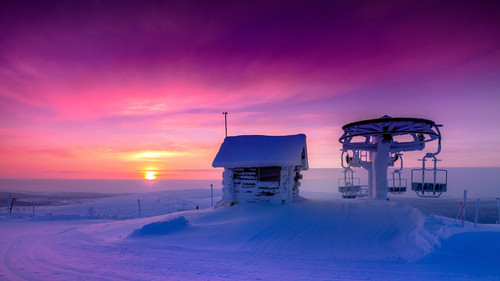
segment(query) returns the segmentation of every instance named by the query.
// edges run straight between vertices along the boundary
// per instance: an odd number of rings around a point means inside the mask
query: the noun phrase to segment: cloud
[[[386,115],[430,118],[444,125],[448,147],[463,152],[464,158],[453,157],[453,165],[481,165],[481,157],[491,166],[498,157],[488,139],[498,117],[500,58],[500,21],[496,2],[469,3],[452,1],[415,3],[396,1],[337,2],[333,1],[307,2],[298,1],[226,2],[144,2],[138,1],[72,2],[2,1],[0,6],[0,143],[5,153],[0,162],[3,168],[15,164],[20,172],[24,166],[37,171],[47,170],[42,163],[51,162],[54,171],[84,171],[101,176],[108,170],[117,175],[130,175],[152,161],[160,169],[209,169],[211,160],[224,137],[223,110],[228,112],[229,134],[290,134],[303,132],[308,135],[311,166],[338,166],[337,155],[339,129],[344,123]],[[462,141],[471,135],[480,136],[475,143]],[[476,151],[483,145],[491,151]],[[103,167],[94,167],[97,160]]]

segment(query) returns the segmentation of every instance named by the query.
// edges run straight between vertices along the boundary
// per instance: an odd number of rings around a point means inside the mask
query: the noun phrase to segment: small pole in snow
[[[475,228],[477,228],[478,217],[479,213],[480,203],[480,198],[477,199],[475,214],[474,227]]]
[[[32,211],[34,217],[35,215],[35,207],[34,200],[32,200]]]
[[[211,207],[213,207],[214,206],[213,201],[213,184],[210,184],[211,190]]]
[[[497,202],[498,215],[498,219],[497,224],[500,224],[500,198],[496,198]]]
[[[7,204],[7,208],[9,211],[11,204],[11,202],[12,198],[11,193],[8,194]]]
[[[226,115],[225,116],[225,135],[227,138],[227,116],[228,112],[223,112],[222,114]]]
[[[139,213],[139,217],[142,218],[141,209],[140,199],[138,199],[138,203]]]
[[[462,213],[461,222],[461,226],[463,229],[465,224],[466,208],[467,192],[467,190],[464,190],[464,196],[462,204],[462,211],[461,215]]]
[[[12,193],[9,193],[8,200],[8,207],[7,205],[9,213],[12,213],[13,205],[14,207],[14,202],[15,202],[17,198],[12,197],[11,194]]]

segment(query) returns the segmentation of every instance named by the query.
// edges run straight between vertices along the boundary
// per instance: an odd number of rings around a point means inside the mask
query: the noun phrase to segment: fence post
[[[474,227],[475,228],[477,228],[478,217],[479,213],[480,203],[480,198],[477,199],[475,214]]]
[[[9,198],[10,206],[8,206],[8,209],[9,213],[12,213],[13,205],[14,207],[14,202],[15,202],[17,198],[12,197],[11,199],[10,194],[9,192]]]
[[[139,216],[141,218],[142,218],[141,209],[140,199],[136,199],[138,200]]]
[[[496,198],[497,202],[498,215],[498,219],[497,224],[500,224],[500,198]]]
[[[465,224],[466,208],[467,194],[467,190],[464,190],[464,195],[462,205],[462,209],[463,207],[462,212],[461,222],[461,226],[463,229]]]
[[[11,201],[11,197],[12,199],[11,193],[8,194],[7,205],[7,209],[11,208],[10,207]]]
[[[210,184],[211,190],[211,207],[215,206],[214,205],[213,198],[213,184]]]

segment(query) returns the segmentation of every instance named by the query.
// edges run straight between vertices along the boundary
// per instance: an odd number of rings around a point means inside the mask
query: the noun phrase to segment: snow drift
[[[182,216],[180,217],[169,220],[150,223],[143,226],[139,229],[134,230],[129,236],[136,237],[152,235],[162,235],[166,234],[186,228],[188,225],[188,221]]]
[[[295,204],[280,206],[257,205],[228,207],[212,210],[188,211],[140,220],[108,223],[107,226],[93,225],[80,230],[103,239],[114,239],[122,237],[137,239],[147,236],[148,241],[143,243],[150,243],[152,234],[162,234],[157,243],[172,246],[208,250],[242,252],[254,255],[263,255],[272,254],[342,259],[387,260],[401,260],[414,261],[430,253],[439,246],[442,238],[438,233],[448,226],[439,220],[424,214],[415,208],[397,203],[367,199],[351,201],[307,201]]]

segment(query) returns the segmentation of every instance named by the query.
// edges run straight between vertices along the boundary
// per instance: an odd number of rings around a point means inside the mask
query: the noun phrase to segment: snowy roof
[[[306,135],[302,134],[297,135],[281,136],[247,135],[226,137],[219,150],[212,164],[213,167],[224,167],[228,168],[241,167],[287,166],[302,166],[303,169],[308,169],[308,163],[306,143]]]

